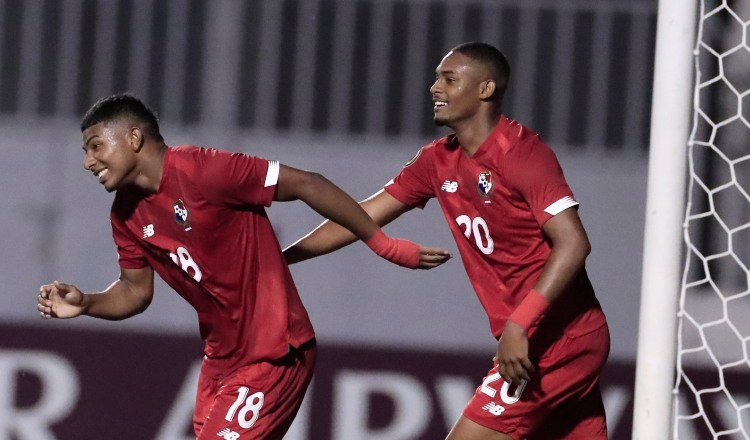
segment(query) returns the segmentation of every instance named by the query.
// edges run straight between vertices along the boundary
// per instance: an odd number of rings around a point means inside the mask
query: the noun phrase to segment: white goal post
[[[644,246],[633,427],[633,440],[664,440],[670,438],[677,332],[678,295],[680,290],[682,227],[685,209],[687,146],[690,124],[693,70],[693,49],[695,38],[697,0],[660,0],[658,10],[648,176]]]

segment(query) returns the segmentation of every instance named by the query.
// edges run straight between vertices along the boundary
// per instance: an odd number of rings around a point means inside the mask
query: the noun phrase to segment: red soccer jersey
[[[272,203],[279,172],[279,163],[237,153],[191,146],[168,148],[164,160],[162,179],[157,193],[146,196],[130,190],[118,190],[112,207],[111,220],[121,268],[138,268],[150,266],[197,311],[201,335],[205,342],[206,368],[217,374],[255,361],[277,359],[287,354],[289,345],[298,346],[315,337],[306,311],[299,297],[271,224],[264,209]]]
[[[453,134],[422,148],[385,190],[398,200],[410,206],[423,207],[430,198],[437,197],[456,242],[469,278],[488,316],[493,334],[499,337],[509,316],[536,282],[552,250],[541,232],[544,223],[559,212],[577,205],[554,153],[536,134],[514,121],[502,117],[497,126],[471,158],[466,155]],[[585,273],[570,287],[578,291],[561,296],[545,320],[557,320],[569,332],[584,333],[600,327],[605,321]]]

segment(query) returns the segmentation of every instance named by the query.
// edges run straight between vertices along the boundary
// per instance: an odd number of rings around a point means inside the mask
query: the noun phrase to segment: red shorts
[[[316,346],[311,342],[298,349],[294,349],[284,358],[271,362],[259,362],[239,368],[227,376],[215,379],[202,372],[199,378],[196,405],[193,420],[194,429],[198,439],[248,440],[253,439],[281,439],[289,428],[302,402],[307,388],[311,380],[316,357]]]
[[[497,366],[491,369],[464,410],[463,416],[490,429],[507,434],[515,440],[566,439],[606,440],[607,436],[605,413],[598,384],[601,371],[609,353],[609,328],[605,325],[594,332],[574,337],[564,336],[550,345],[535,363],[536,371],[529,382],[522,387],[513,387],[503,381],[498,372]]]

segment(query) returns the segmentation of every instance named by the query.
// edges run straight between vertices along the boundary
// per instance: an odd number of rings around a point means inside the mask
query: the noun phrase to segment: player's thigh
[[[599,385],[599,376],[609,351],[609,329],[605,326],[599,330],[586,335],[570,338],[562,342],[568,346],[565,351],[568,356],[562,359],[565,367],[551,369],[546,378],[548,395],[547,406],[554,409],[545,415],[543,420],[529,435],[529,440],[606,440],[607,436],[606,418]],[[568,387],[561,387],[556,393],[554,389],[557,384],[568,384]]]
[[[607,440],[607,432],[606,417],[599,387],[597,386],[580,399],[565,403],[554,410],[545,421],[544,428],[540,429],[528,438],[528,440]]]
[[[446,439],[447,440],[513,440],[513,438],[505,434],[483,426],[463,416],[461,416],[451,430]]]
[[[193,426],[196,437],[200,434],[214,401],[214,399],[219,389],[219,381],[204,374],[200,374],[198,382],[195,405],[193,416]]]
[[[217,438],[227,440],[280,439],[288,429],[298,411],[310,382],[315,361],[315,348],[313,347],[291,360],[287,359],[280,363],[273,363],[262,362],[241,368],[224,380],[213,400],[213,403],[198,437],[199,440]]]
[[[569,402],[577,402],[592,393],[598,394],[597,386],[600,372],[608,353],[608,331],[605,327],[597,331],[573,338],[563,337],[549,347],[538,363],[538,367],[528,383],[518,387],[508,384],[500,375],[496,366],[489,371],[464,410],[463,417],[492,430],[506,434],[514,439],[520,439],[547,429],[549,417],[554,409]],[[573,421],[583,420],[574,410],[570,415]]]

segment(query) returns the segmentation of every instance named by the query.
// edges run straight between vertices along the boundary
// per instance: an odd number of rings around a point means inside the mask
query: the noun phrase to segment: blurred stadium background
[[[111,198],[81,167],[79,117],[97,98],[124,90],[138,94],[158,112],[169,145],[190,143],[246,152],[323,173],[358,199],[379,190],[421,146],[442,133],[432,125],[429,87],[442,54],[462,41],[480,40],[495,44],[505,52],[514,68],[505,113],[540,132],[555,149],[581,206],[580,212],[594,247],[587,267],[610,323],[613,346],[603,385],[612,440],[630,438],[639,295],[656,9],[656,0],[161,0],[0,0],[0,184],[2,191],[0,258],[1,299],[0,318],[0,439],[189,439],[195,370],[201,354],[194,311],[161,282],[151,307],[141,316],[115,323],[83,318],[68,322],[41,321],[34,307],[38,285],[57,278],[89,290],[104,289],[118,274],[108,217]],[[496,344],[458,258],[431,272],[401,270],[378,259],[358,244],[337,253],[292,267],[293,274],[316,329],[320,348],[319,369],[289,439],[432,439],[444,436],[490,364]],[[412,212],[388,229],[390,233],[456,251],[437,204],[430,203],[423,212]],[[316,226],[321,218],[301,203],[276,204],[268,210],[284,246]]]

